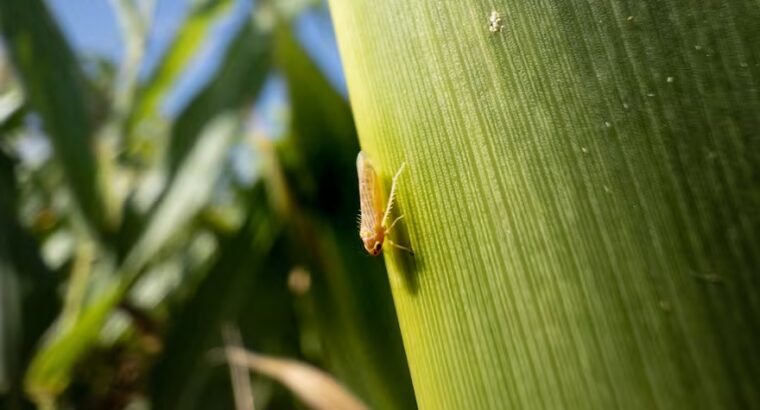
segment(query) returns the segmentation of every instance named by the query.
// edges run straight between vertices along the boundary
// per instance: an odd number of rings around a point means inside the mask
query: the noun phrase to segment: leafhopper
[[[387,202],[384,207],[384,201],[381,183],[377,173],[371,162],[364,153],[360,151],[357,157],[357,170],[359,182],[360,202],[360,235],[365,249],[372,257],[381,254],[385,241],[392,246],[412,253],[411,249],[394,243],[388,236],[396,223],[402,219],[403,215],[399,216],[389,226],[388,221],[393,206],[397,183],[398,179],[404,168],[403,162],[393,178]]]

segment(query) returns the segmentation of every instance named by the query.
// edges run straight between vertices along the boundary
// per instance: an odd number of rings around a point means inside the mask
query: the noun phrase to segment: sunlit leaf
[[[82,309],[82,313],[74,321],[63,323],[59,322],[59,327],[53,329],[46,338],[45,343],[33,358],[25,378],[25,389],[27,393],[39,405],[51,405],[56,398],[70,383],[72,368],[94,343],[103,325],[116,305],[122,300],[128,289],[128,283],[114,279],[101,293],[96,300]]]
[[[256,26],[249,19],[243,26],[230,45],[220,67],[212,80],[190,103],[178,117],[172,128],[167,157],[170,175],[174,175],[188,153],[196,143],[201,129],[208,121],[220,112],[250,108],[255,101],[263,84],[270,67],[271,43],[269,29]]]
[[[126,258],[125,263],[127,269],[144,266],[157,251],[205,205],[222,170],[222,164],[225,160],[232,138],[240,133],[241,118],[235,113],[225,113],[210,122],[185,159],[166,195],[160,201],[151,217],[146,229]]]
[[[159,116],[160,105],[165,97],[175,84],[180,75],[186,70],[187,65],[203,45],[206,37],[213,26],[232,4],[232,0],[215,0],[203,2],[197,2],[184,23],[175,35],[174,39],[168,50],[145,84],[141,87],[134,107],[127,121],[129,132],[141,132],[132,128],[142,121]]]
[[[386,180],[405,162],[396,198],[415,256],[388,249],[384,251],[419,408],[760,408],[760,357],[751,346],[760,346],[760,251],[760,189],[760,113],[758,55],[760,7],[753,1],[694,3],[682,1],[593,1],[329,0],[362,147]]]

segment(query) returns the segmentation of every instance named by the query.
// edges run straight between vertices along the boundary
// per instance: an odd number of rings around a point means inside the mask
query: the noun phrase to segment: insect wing
[[[383,207],[381,189],[377,173],[369,160],[362,151],[357,155],[357,170],[359,182],[360,203],[361,215],[360,230],[362,236],[375,232],[376,227],[380,222],[382,217]]]

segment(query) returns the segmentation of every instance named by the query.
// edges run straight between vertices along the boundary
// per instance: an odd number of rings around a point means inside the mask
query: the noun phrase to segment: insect
[[[501,31],[503,27],[501,14],[497,10],[492,10],[489,16],[489,31],[492,33],[496,33]]]
[[[382,188],[376,170],[364,153],[360,151],[357,157],[357,169],[359,182],[360,202],[360,235],[365,249],[371,256],[378,256],[382,251],[384,242],[388,242],[392,246],[413,253],[409,248],[396,244],[387,237],[397,222],[403,218],[403,214],[388,225],[388,221],[393,206],[397,180],[404,168],[403,163],[393,177],[387,205],[383,208],[383,201]]]

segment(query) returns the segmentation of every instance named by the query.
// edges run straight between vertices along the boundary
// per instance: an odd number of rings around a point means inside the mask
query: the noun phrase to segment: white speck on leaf
[[[502,18],[501,14],[497,10],[492,10],[489,16],[489,31],[492,33],[496,33],[501,31],[503,27]]]

